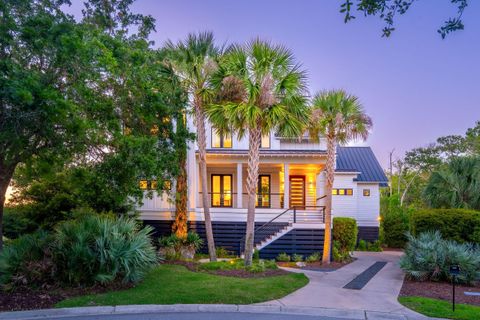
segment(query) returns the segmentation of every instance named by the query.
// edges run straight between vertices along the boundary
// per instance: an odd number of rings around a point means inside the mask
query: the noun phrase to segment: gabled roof
[[[359,182],[378,182],[382,186],[388,186],[388,180],[383,170],[370,147],[337,147],[336,170],[338,172],[361,172],[355,180]]]

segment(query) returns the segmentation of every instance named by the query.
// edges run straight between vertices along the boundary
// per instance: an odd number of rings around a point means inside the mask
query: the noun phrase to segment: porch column
[[[284,163],[284,209],[288,209],[290,204],[289,203],[289,165],[288,163]]]
[[[198,181],[197,166],[196,162],[195,149],[192,141],[191,143],[190,141],[187,156],[187,170],[188,192],[188,204],[189,202],[188,208],[191,209],[196,208],[198,204],[197,201],[198,189],[197,191]]]
[[[197,208],[201,207],[200,205],[201,197],[200,192],[204,192],[203,191],[201,188],[200,166],[199,162],[196,162],[196,183],[197,189],[195,195],[195,200],[196,206]],[[202,207],[203,209],[203,205],[202,203]]]
[[[237,163],[237,188],[236,186],[237,194],[237,198],[236,207],[238,208],[242,208],[243,188],[243,175],[242,177],[243,171],[243,164],[241,163]]]

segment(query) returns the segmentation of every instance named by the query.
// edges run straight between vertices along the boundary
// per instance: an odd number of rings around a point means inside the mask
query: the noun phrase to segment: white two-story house
[[[322,251],[324,230],[324,197],[326,150],[326,141],[315,142],[306,136],[301,139],[287,139],[272,134],[262,137],[258,186],[255,240],[256,247],[262,257],[272,258],[282,252],[306,255]],[[196,231],[200,236],[205,237],[205,233],[202,198],[202,192],[208,192],[210,201],[215,245],[236,253],[240,252],[246,227],[247,203],[246,185],[248,146],[248,137],[239,140],[234,134],[220,136],[207,124],[207,162],[208,190],[202,190],[200,184],[197,146],[192,142],[189,147],[187,164],[188,184],[189,229]],[[333,216],[343,216],[355,218],[359,227],[359,238],[372,241],[378,238],[379,223],[380,187],[387,185],[387,179],[372,151],[369,147],[338,147],[336,155],[336,170],[333,194]],[[157,235],[165,235],[171,233],[171,226],[175,213],[175,207],[167,194],[156,195],[151,199],[145,198],[143,206],[138,208],[141,220],[155,228]],[[190,131],[195,131],[193,123],[189,120]]]

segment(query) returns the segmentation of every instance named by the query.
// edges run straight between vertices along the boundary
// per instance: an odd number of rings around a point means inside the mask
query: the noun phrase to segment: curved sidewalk
[[[404,307],[398,302],[397,298],[403,283],[404,275],[398,264],[401,252],[388,251],[384,252],[355,252],[356,261],[333,272],[308,271],[295,269],[287,269],[291,271],[304,273],[310,280],[308,285],[283,298],[267,302],[259,305],[276,305],[292,307],[311,307],[330,308],[346,310],[361,310],[391,314],[393,319],[430,319]],[[343,287],[377,261],[384,261],[388,263],[360,290],[345,289]]]

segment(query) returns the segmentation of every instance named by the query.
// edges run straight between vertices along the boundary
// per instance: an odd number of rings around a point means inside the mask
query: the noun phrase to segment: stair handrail
[[[258,231],[263,229],[264,228],[269,225],[277,219],[285,214],[291,210],[292,210],[292,208],[288,208],[273,218],[271,220],[256,228],[254,230],[253,234],[255,235]],[[245,235],[239,240],[240,244],[240,253],[242,253],[242,244],[244,244],[246,237],[246,235]]]
[[[297,209],[315,208],[319,208],[322,211],[323,215],[323,221],[325,221],[325,206],[294,206],[285,210],[273,218],[269,221],[258,227],[254,229],[254,235],[259,231],[263,229],[285,214],[290,211],[293,210],[294,217],[293,218],[293,222],[296,223],[296,213]],[[240,244],[240,252],[242,255],[242,249],[245,241],[246,235],[245,235],[239,240]],[[322,198],[325,197],[324,195]]]

